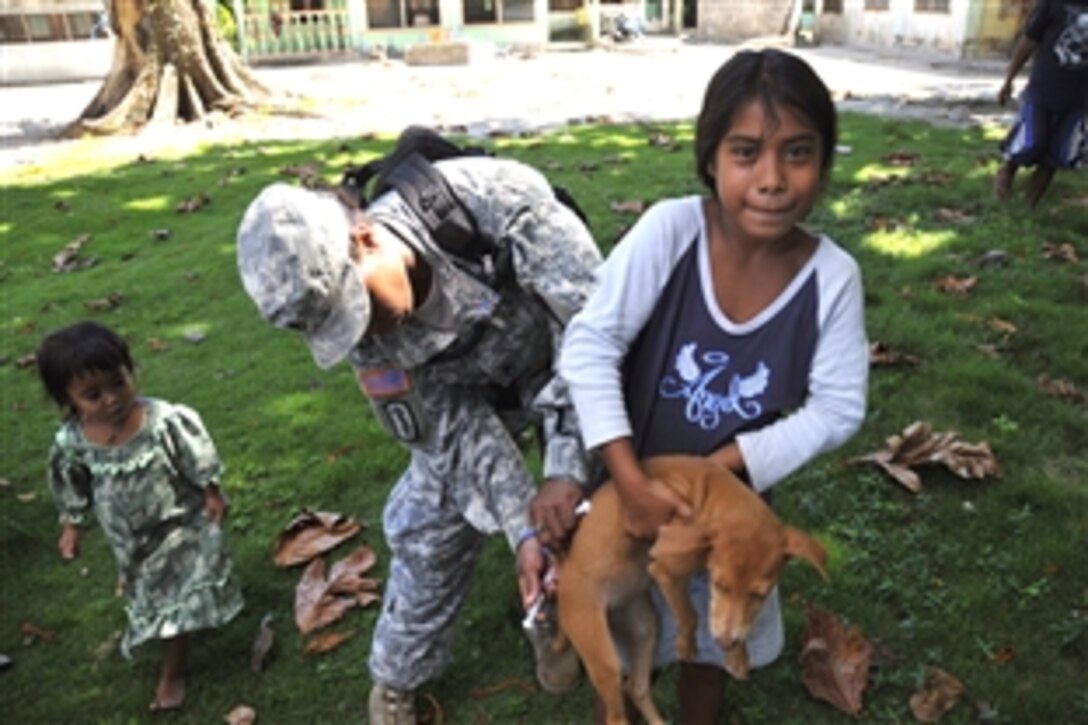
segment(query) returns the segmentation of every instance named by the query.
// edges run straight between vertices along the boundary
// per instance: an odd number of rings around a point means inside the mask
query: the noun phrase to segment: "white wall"
[[[113,47],[113,38],[91,40],[0,44],[0,84],[6,85],[66,81],[104,78],[109,71]]]
[[[864,0],[845,0],[842,15],[819,12],[818,19],[818,35],[823,41],[871,47],[886,47],[910,49],[925,49],[959,55],[962,51],[967,34],[968,17],[972,4],[984,0],[951,0],[949,13],[915,13],[913,0],[890,0],[888,11],[865,11]]]

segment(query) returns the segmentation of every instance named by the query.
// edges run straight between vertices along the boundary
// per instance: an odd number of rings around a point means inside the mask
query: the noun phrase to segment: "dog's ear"
[[[825,581],[829,579],[825,566],[827,559],[826,549],[815,539],[801,530],[786,526],[785,531],[785,556],[790,557],[795,557],[803,559],[812,565],[820,574]]]
[[[702,527],[686,524],[672,523],[660,526],[655,542],[649,552],[651,560],[657,563],[675,577],[688,576],[705,568],[707,553],[710,547],[710,537]]]

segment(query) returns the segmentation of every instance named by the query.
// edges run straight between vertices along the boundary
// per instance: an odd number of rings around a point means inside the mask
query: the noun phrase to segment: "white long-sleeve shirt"
[[[566,329],[559,370],[569,387],[587,448],[595,448],[618,438],[632,437],[639,457],[668,452],[706,454],[735,438],[739,446],[753,487],[762,492],[820,453],[840,445],[858,430],[865,413],[869,354],[864,326],[863,291],[859,266],[851,256],[827,237],[821,237],[811,258],[773,302],[754,317],[740,324],[729,319],[717,305],[710,266],[708,235],[701,197],[661,201],[648,210],[599,269],[599,287]]]

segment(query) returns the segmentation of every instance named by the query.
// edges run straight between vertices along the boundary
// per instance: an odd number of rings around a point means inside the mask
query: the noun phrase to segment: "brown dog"
[[[561,630],[577,650],[595,688],[604,703],[608,724],[626,723],[623,701],[624,689],[648,723],[664,723],[651,697],[650,682],[657,636],[657,620],[648,589],[652,579],[656,581],[678,624],[677,656],[683,661],[694,658],[697,616],[686,591],[690,577],[697,572],[708,569],[711,586],[709,616],[711,633],[726,653],[726,667],[735,678],[744,679],[749,671],[745,643],[753,622],[789,557],[801,557],[810,563],[824,576],[825,548],[805,533],[782,524],[759,496],[725,468],[699,457],[676,455],[651,458],[642,463],[647,474],[665,483],[692,507],[692,523],[671,522],[660,528],[655,542],[634,539],[623,531],[621,503],[612,482],[605,483],[593,496],[591,509],[580,523],[567,553],[559,563],[557,593],[558,618]],[[625,688],[614,637],[625,644],[630,670]]]

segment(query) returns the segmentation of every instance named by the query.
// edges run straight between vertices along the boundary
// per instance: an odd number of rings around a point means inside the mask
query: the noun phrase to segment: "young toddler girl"
[[[120,588],[127,598],[128,626],[120,646],[127,657],[133,647],[156,637],[164,641],[164,655],[151,710],[179,709],[185,696],[184,670],[189,633],[221,626],[232,620],[244,606],[241,592],[232,574],[231,562],[220,524],[228,506],[218,484],[223,467],[199,415],[185,406],[137,396],[132,358],[127,343],[114,331],[93,321],[82,321],[46,336],[36,353],[38,371],[46,392],[64,411],[65,417],[49,453],[49,482],[61,517],[60,555],[68,561],[79,554],[80,525],[90,510],[97,517],[117,561]]]
[[[613,251],[600,270],[600,286],[567,329],[559,367],[576,407],[586,445],[599,451],[623,501],[626,531],[637,537],[653,538],[660,524],[690,511],[664,484],[648,477],[638,461],[663,452],[704,455],[737,472],[761,494],[815,456],[841,444],[857,430],[864,416],[868,370],[861,275],[855,259],[835,242],[802,226],[828,178],[836,145],[836,112],[826,86],[802,59],[778,50],[738,52],[720,68],[709,83],[696,127],[695,170],[709,194],[661,201],[650,208]],[[708,582],[705,576],[693,580],[692,599],[700,611],[698,657],[679,666],[678,723],[717,723],[724,686],[723,654],[707,630]],[[746,645],[752,668],[773,662],[783,648],[783,629],[776,590],[767,598]],[[675,660],[675,623],[657,597],[660,620],[658,664]]]

